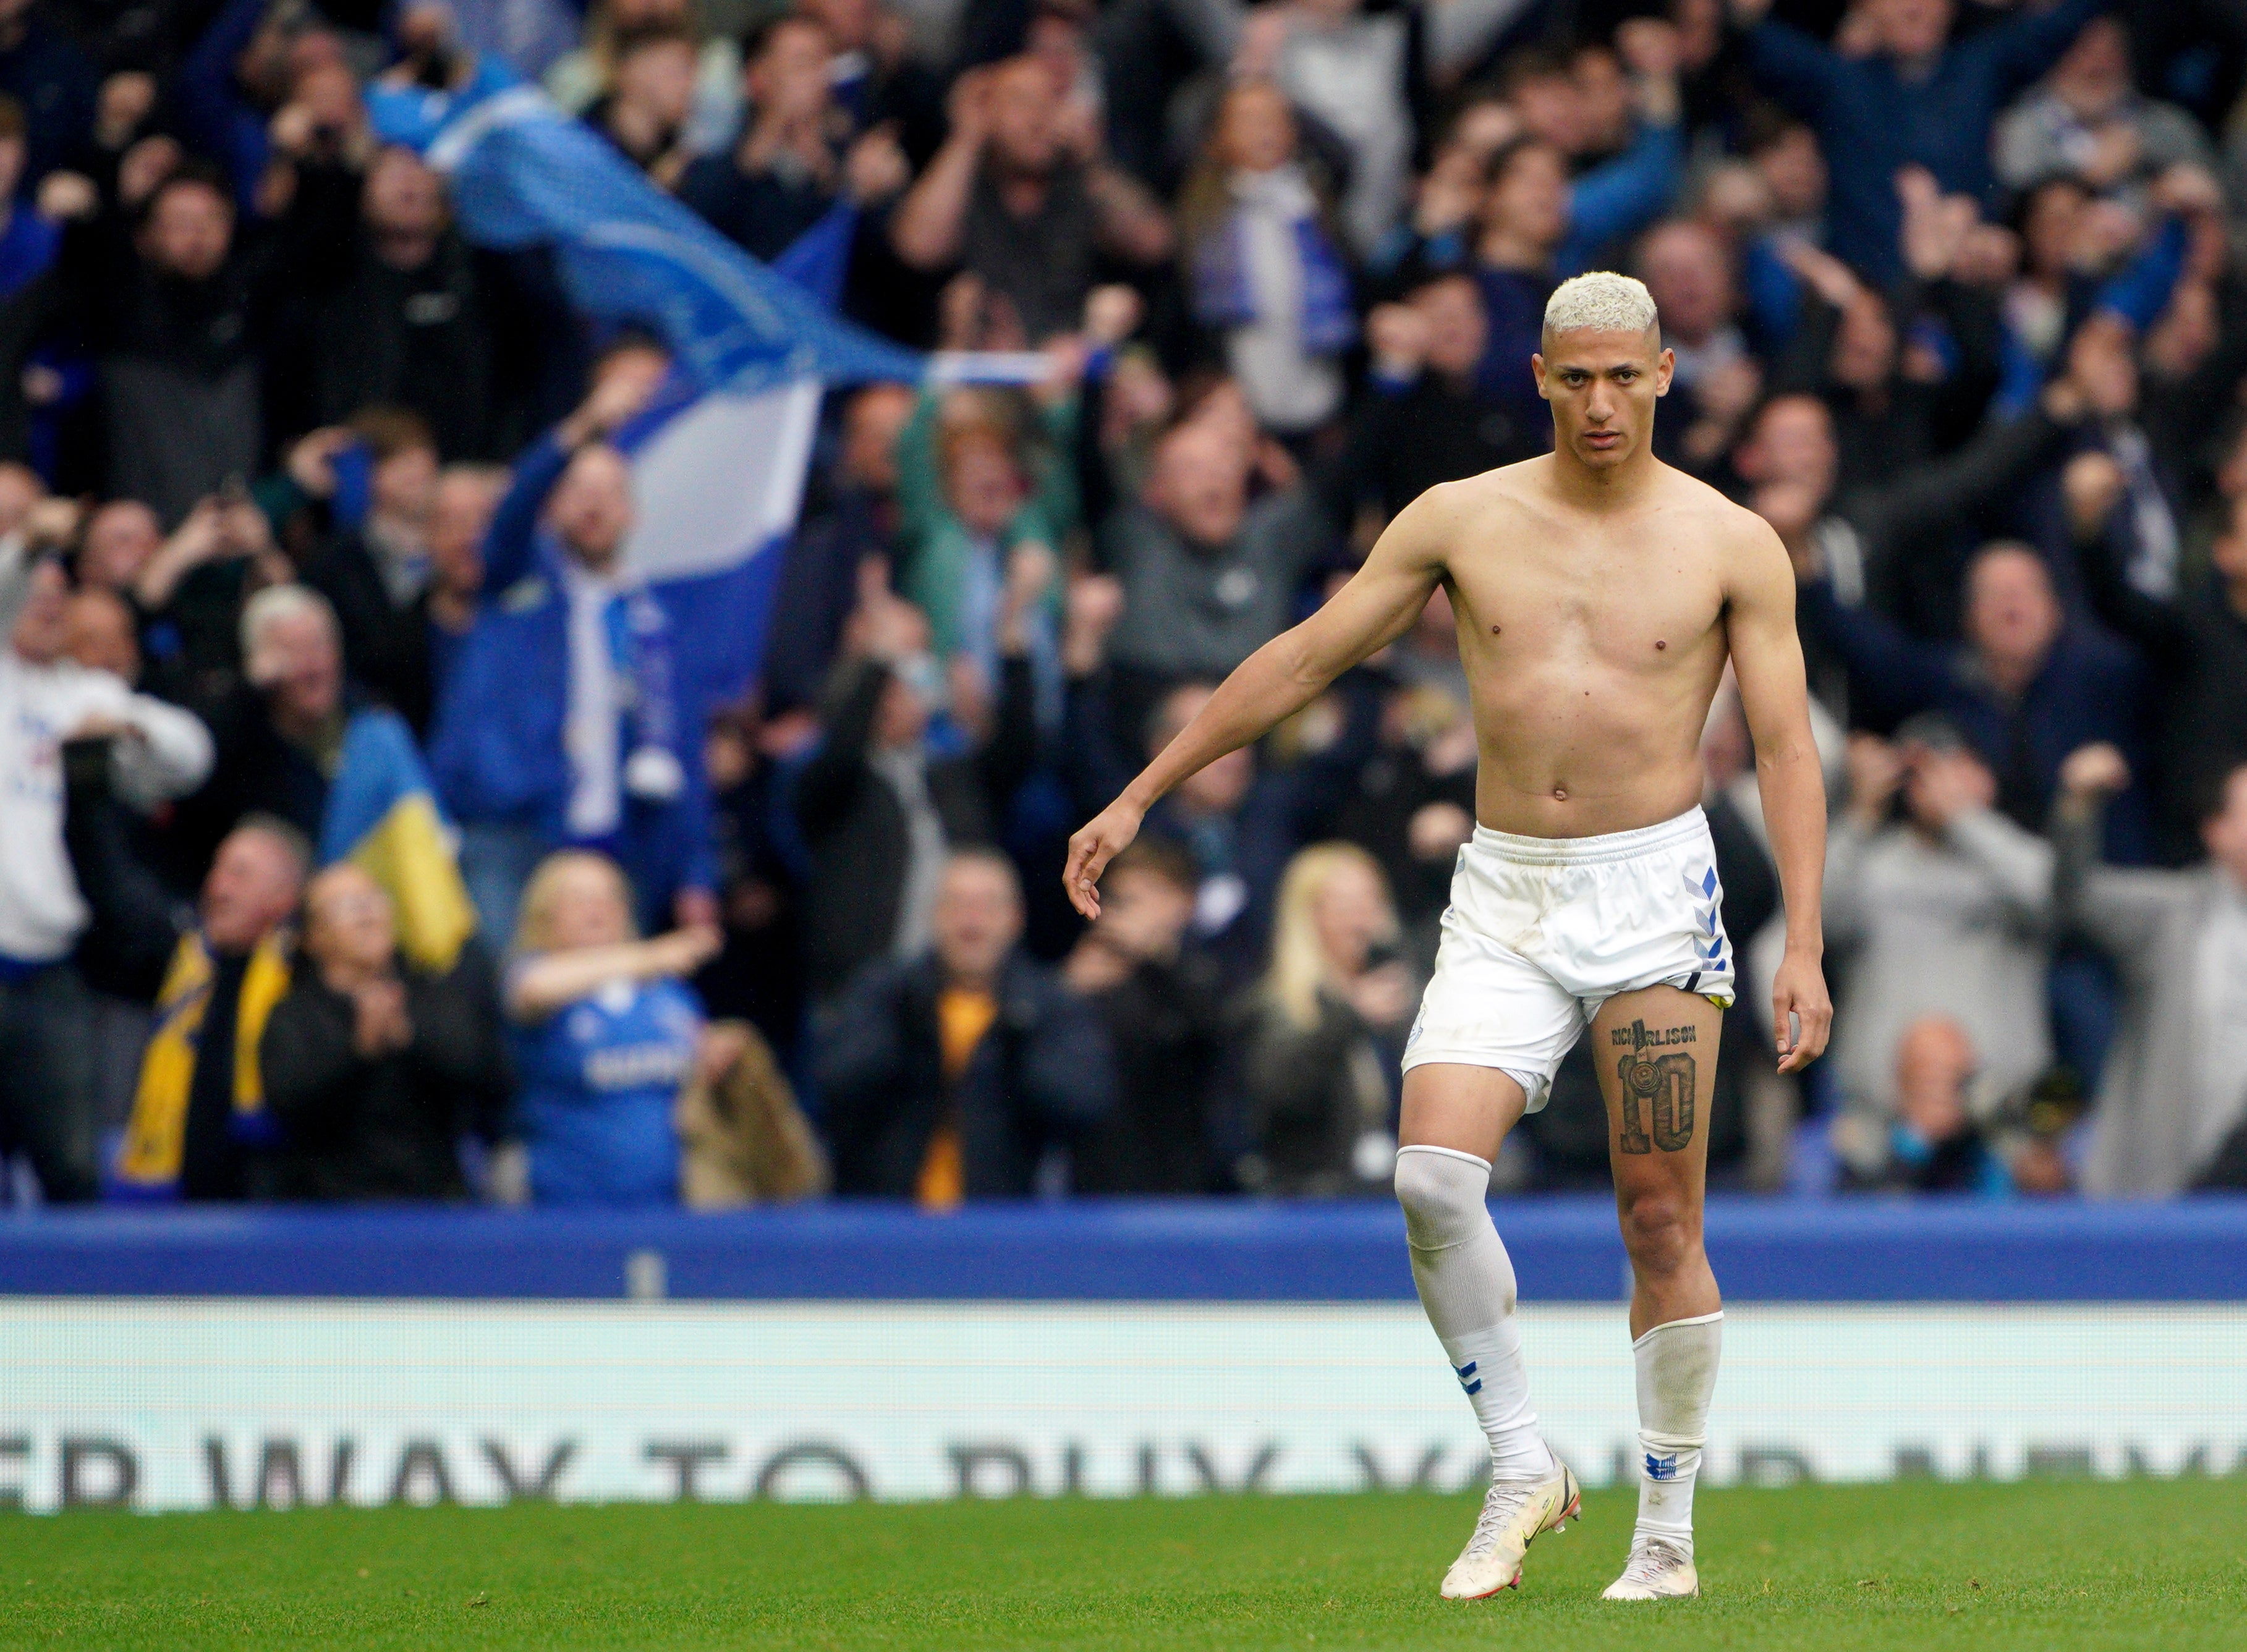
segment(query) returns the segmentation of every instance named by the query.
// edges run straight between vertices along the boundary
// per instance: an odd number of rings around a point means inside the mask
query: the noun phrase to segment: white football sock
[[[1395,1186],[1406,1219],[1412,1270],[1420,1300],[1489,1441],[1494,1480],[1537,1480],[1552,1472],[1555,1461],[1537,1432],[1515,1315],[1516,1279],[1509,1257],[1494,1227],[1486,1204],[1491,1164],[1478,1157],[1449,1149],[1405,1145],[1396,1155]]]
[[[1633,1342],[1642,1451],[1640,1503],[1633,1540],[1657,1536],[1692,1553],[1692,1501],[1720,1356],[1723,1313],[1669,1321],[1649,1330]]]

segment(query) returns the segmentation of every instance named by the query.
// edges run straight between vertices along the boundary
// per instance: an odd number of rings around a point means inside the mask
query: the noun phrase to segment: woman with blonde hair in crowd
[[[1400,954],[1398,925],[1385,878],[1373,856],[1352,843],[1327,843],[1306,848],[1293,857],[1279,885],[1269,971],[1243,999],[1237,1013],[1248,1150],[1237,1170],[1250,1191],[1311,1196],[1376,1191],[1386,1186],[1394,1157],[1395,1068],[1421,986]]]
[[[702,1007],[686,980],[720,949],[721,937],[715,927],[686,927],[647,940],[638,938],[627,880],[613,862],[595,852],[565,850],[542,861],[525,887],[503,1000],[515,1030],[522,1133],[529,1151],[532,1197],[538,1203],[623,1205],[670,1203],[679,1198],[680,1153],[673,1120],[680,1090],[714,1053],[706,1037]]]

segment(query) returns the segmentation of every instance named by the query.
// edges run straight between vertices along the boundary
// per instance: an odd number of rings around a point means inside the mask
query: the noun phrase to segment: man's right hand
[[[896,595],[891,588],[888,559],[871,555],[861,561],[857,574],[857,601],[843,628],[843,643],[845,654],[893,666],[926,649],[930,639],[926,618],[915,605]]]
[[[50,495],[31,506],[21,522],[21,531],[28,545],[40,550],[60,550],[66,549],[78,536],[85,512],[79,500],[65,495]]]
[[[181,167],[185,156],[177,140],[160,132],[140,139],[128,148],[120,160],[114,194],[118,204],[130,212],[136,211],[151,198],[159,186]]]
[[[1864,293],[1863,284],[1847,263],[1822,249],[1799,241],[1786,241],[1779,249],[1779,259],[1821,300],[1836,310],[1845,309]]]
[[[1110,861],[1136,838],[1144,818],[1144,811],[1119,798],[1071,837],[1064,876],[1065,892],[1076,910],[1088,919],[1097,919],[1101,911],[1097,888],[1098,879]]]

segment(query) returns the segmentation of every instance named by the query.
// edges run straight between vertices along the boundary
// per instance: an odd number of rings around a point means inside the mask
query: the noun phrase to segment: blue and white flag
[[[782,548],[795,526],[824,386],[922,378],[924,358],[834,316],[856,215],[839,207],[768,270],[651,183],[605,140],[533,87],[517,85],[454,102],[434,133],[403,119],[384,135],[425,147],[431,162],[447,174],[462,232],[477,245],[502,248],[553,245],[571,302],[600,320],[652,327],[667,341],[677,365],[673,386],[618,438],[635,470],[636,524],[625,556],[668,610],[680,711],[697,717],[714,701],[737,694],[757,672]]]
[[[595,317],[655,326],[665,337],[697,388],[746,393],[811,379],[832,384],[920,378],[921,357],[834,317],[811,295],[748,256],[686,207],[658,190],[603,137],[563,113],[537,88],[518,85],[454,110],[427,148],[431,163],[449,175],[454,203],[464,234],[478,245],[504,248],[553,244],[573,304]]]
[[[619,445],[632,461],[636,520],[625,552],[626,566],[645,579],[669,613],[675,678],[685,707],[701,709],[739,694],[758,672],[785,546],[796,523],[823,392],[818,379],[804,380],[748,394],[717,389],[670,409],[659,405],[619,433]]]

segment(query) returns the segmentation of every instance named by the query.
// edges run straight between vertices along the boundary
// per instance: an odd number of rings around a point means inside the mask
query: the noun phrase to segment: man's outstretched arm
[[[1444,574],[1443,547],[1451,537],[1450,488],[1426,493],[1396,517],[1353,577],[1314,615],[1260,648],[1227,677],[1198,714],[1100,815],[1073,836],[1064,874],[1066,893],[1087,918],[1099,916],[1097,881],[1110,861],[1135,838],[1146,810],[1183,780],[1215,759],[1253,742],[1314,699],[1341,674],[1407,631],[1417,619]]]
[[[1799,1071],[1823,1052],[1831,1029],[1832,1007],[1823,973],[1821,894],[1826,830],[1826,803],[1821,768],[1809,720],[1804,662],[1794,622],[1795,592],[1788,553],[1769,526],[1751,517],[1742,527],[1728,585],[1727,635],[1742,704],[1752,739],[1764,816],[1782,889],[1786,924],[1786,951],[1774,982],[1772,1012],[1780,1071]]]

